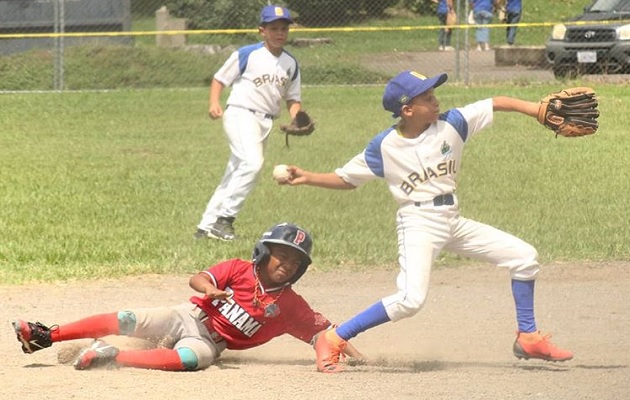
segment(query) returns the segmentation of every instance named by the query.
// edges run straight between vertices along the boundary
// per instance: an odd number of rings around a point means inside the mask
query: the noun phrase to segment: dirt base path
[[[370,360],[369,365],[349,366],[346,372],[338,375],[328,375],[315,372],[313,349],[289,337],[280,338],[256,349],[238,352],[226,350],[220,362],[204,371],[181,373],[128,369],[76,371],[70,366],[59,363],[57,356],[70,348],[70,344],[55,344],[52,348],[30,355],[22,355],[9,323],[14,318],[35,319],[47,324],[67,322],[92,314],[133,307],[178,304],[193,293],[187,286],[188,276],[155,276],[99,282],[46,284],[24,287],[0,287],[1,308],[0,353],[3,357],[0,375],[2,397],[9,399],[193,399],[197,398],[250,399],[550,399],[630,399],[630,341],[627,333],[630,327],[630,263],[605,264],[562,264],[545,266],[537,285],[536,309],[539,328],[554,332],[554,342],[575,352],[575,359],[565,363],[517,360],[511,353],[515,327],[513,305],[506,272],[487,266],[477,266],[436,269],[433,274],[431,291],[425,308],[415,317],[393,324],[382,325],[354,339],[354,343]],[[318,309],[334,320],[343,321],[394,290],[395,270],[375,270],[369,273],[309,271],[300,281],[296,288]]]

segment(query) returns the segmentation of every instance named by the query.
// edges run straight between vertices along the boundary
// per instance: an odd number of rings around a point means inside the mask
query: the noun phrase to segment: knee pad
[[[135,331],[137,319],[135,314],[130,311],[119,311],[117,317],[118,317],[119,331],[121,335],[129,335]]]
[[[176,349],[183,365],[186,370],[193,370],[197,369],[198,363],[198,359],[196,353],[192,349],[185,347]]]

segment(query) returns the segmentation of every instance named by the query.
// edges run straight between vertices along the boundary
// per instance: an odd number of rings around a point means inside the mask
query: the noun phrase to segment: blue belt
[[[432,202],[434,206],[453,205],[454,205],[454,198],[453,194],[448,193],[450,194],[439,195],[433,198]],[[425,202],[415,202],[414,205],[419,207],[425,205],[431,201],[427,201]]]
[[[243,107],[232,105],[227,105],[226,108],[233,107],[243,109],[249,111],[254,114],[259,114],[264,116],[264,118],[269,119],[275,119],[275,116],[271,114],[268,114],[264,113],[251,109]]]

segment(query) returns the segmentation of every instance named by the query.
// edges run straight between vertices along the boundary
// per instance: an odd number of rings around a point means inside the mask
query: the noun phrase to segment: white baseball
[[[273,178],[278,182],[285,182],[289,179],[290,175],[287,165],[281,164],[280,165],[276,165],[273,170]]]

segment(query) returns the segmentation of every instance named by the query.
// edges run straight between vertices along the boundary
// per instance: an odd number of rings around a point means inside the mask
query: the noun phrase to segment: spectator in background
[[[438,41],[439,41],[439,51],[453,51],[454,49],[451,45],[451,39],[452,29],[448,27],[447,18],[449,13],[454,13],[453,0],[439,0],[438,3],[436,12],[441,25],[445,28],[440,29]]]
[[[493,0],[469,0],[470,8],[473,12],[474,20],[476,25],[484,25],[489,24],[492,22],[494,7]],[[475,37],[477,44],[476,49],[480,51],[483,50],[490,50],[489,39],[490,41],[490,32],[488,27],[480,27],[476,28]]]
[[[521,19],[522,9],[522,0],[505,0],[505,24],[515,24],[519,23]],[[508,45],[514,45],[515,39],[517,28],[516,26],[508,26],[506,29],[506,40]]]

